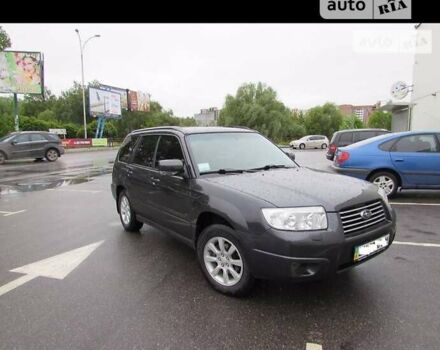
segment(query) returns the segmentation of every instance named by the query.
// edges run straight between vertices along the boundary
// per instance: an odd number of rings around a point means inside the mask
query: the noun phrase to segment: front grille
[[[352,234],[358,231],[361,231],[371,226],[377,225],[387,220],[386,213],[382,201],[377,201],[367,204],[363,204],[362,206],[354,208],[341,210],[340,213],[340,217],[342,222],[343,228],[345,234]],[[371,216],[366,215],[367,217],[362,216],[363,213],[365,216],[365,211],[369,211],[371,214]]]

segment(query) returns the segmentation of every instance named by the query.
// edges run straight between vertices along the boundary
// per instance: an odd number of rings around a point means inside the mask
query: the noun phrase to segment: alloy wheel
[[[213,237],[205,245],[203,253],[204,264],[208,272],[213,279],[221,285],[230,287],[237,284],[240,280],[243,274],[243,261],[237,247],[232,242],[225,238],[221,237]]]
[[[384,190],[387,195],[390,195],[393,191],[395,187],[395,184],[393,180],[389,177],[385,175],[381,175],[374,179],[373,183]]]

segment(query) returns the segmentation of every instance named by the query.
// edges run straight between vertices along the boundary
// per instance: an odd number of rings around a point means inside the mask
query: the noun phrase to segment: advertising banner
[[[63,139],[61,140],[64,147],[67,148],[72,148],[91,147],[92,145],[92,139],[83,139],[76,138],[72,139]]]
[[[104,116],[108,118],[120,118],[122,113],[121,110],[121,95],[118,93],[91,87],[89,89],[89,109],[90,115],[95,116]]]
[[[99,87],[99,89],[109,91],[120,94],[121,98],[121,108],[124,110],[128,110],[128,90],[107,85],[100,84]]]
[[[42,94],[44,85],[43,80],[43,63],[41,53],[37,52],[0,51],[0,93],[33,94]]]
[[[106,147],[108,145],[108,141],[107,138],[93,138],[92,141],[92,146],[95,147]]]
[[[132,111],[136,111],[149,112],[150,110],[150,94],[139,91],[131,91],[131,89],[128,93],[129,99],[129,110]]]
[[[132,111],[138,111],[138,104],[137,93],[138,92],[129,90],[128,94],[129,98],[129,110]]]

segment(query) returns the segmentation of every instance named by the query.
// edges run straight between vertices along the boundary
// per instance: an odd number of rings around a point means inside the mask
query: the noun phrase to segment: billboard
[[[0,93],[33,94],[42,94],[44,85],[43,74],[43,65],[42,54],[39,52],[2,51],[4,52],[0,52]]]
[[[131,91],[131,89],[128,93],[129,101],[129,110],[132,111],[138,111],[149,112],[150,110],[150,95],[147,93],[142,92],[138,91]]]
[[[118,93],[121,95],[121,108],[125,110],[128,110],[128,91],[127,89],[117,88],[112,86],[100,84],[99,87],[100,89],[109,91],[113,92]]]
[[[90,115],[95,116],[104,116],[108,118],[117,118],[121,117],[121,96],[119,93],[90,87],[89,90],[89,111]]]

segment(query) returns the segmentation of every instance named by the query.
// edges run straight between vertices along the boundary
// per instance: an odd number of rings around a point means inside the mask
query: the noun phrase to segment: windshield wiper
[[[257,171],[260,170],[268,170],[272,169],[287,168],[292,168],[285,165],[280,165],[270,164],[262,167],[250,169],[251,170]]]
[[[200,172],[200,175],[211,174],[234,174],[247,172],[247,170],[239,169],[218,169],[220,170],[208,171],[204,172]]]

